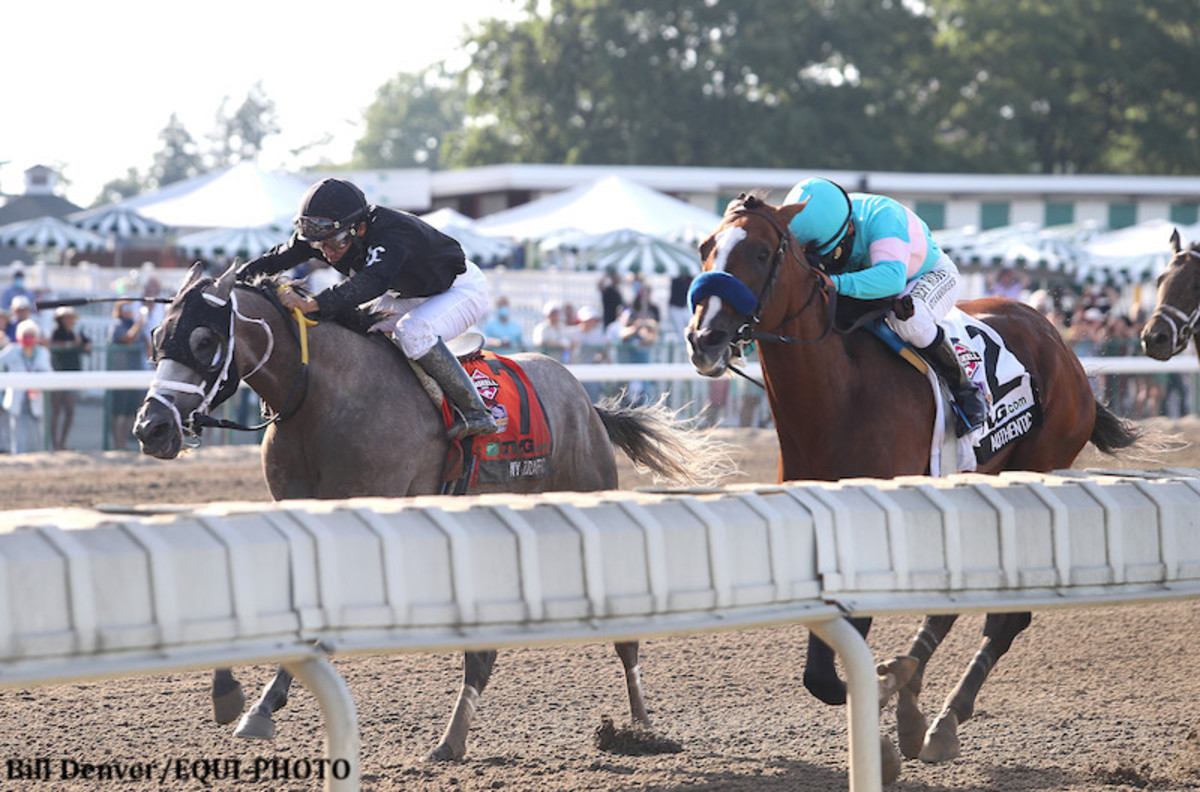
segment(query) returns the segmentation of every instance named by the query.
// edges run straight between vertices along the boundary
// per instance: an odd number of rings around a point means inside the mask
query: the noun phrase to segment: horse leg
[[[634,725],[649,729],[652,725],[647,713],[643,695],[638,661],[639,645],[637,641],[615,643],[614,647],[623,664],[630,705],[631,721]]]
[[[448,761],[462,759],[466,753],[467,735],[476,710],[479,698],[489,679],[498,653],[494,650],[464,652],[464,681],[451,718],[445,729],[438,745],[423,757],[425,761]]]
[[[948,698],[941,712],[928,732],[918,758],[926,762],[938,762],[952,759],[959,755],[960,743],[957,734],[957,727],[972,717],[976,698],[983,684],[994,665],[1009,649],[1015,637],[1030,624],[1032,615],[1028,612],[1016,613],[988,614],[984,626],[984,637],[981,647],[972,660],[966,672]]]
[[[280,667],[271,683],[264,690],[258,702],[244,715],[235,732],[236,737],[259,739],[272,739],[275,732],[275,724],[271,715],[287,704],[289,690],[293,677],[286,669]]]
[[[896,713],[898,742],[902,754],[908,759],[916,758],[924,748],[927,722],[919,707],[918,700],[922,687],[924,670],[929,660],[956,621],[957,614],[925,616],[922,625],[912,640],[907,655],[917,659],[917,666],[907,684],[900,687]]]
[[[227,724],[232,722],[241,715],[245,704],[245,696],[241,684],[234,678],[231,669],[214,669],[212,684],[212,696],[213,716],[218,724]]]
[[[803,684],[818,700],[830,705],[844,705],[846,701],[846,685],[837,675],[834,662],[835,656],[834,650],[814,634],[810,632],[808,641],[807,658],[803,675]],[[872,622],[870,617],[848,618],[848,621],[866,638]]]

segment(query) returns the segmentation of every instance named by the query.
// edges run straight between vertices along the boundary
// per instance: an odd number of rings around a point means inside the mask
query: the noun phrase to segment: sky
[[[400,72],[416,72],[437,61],[465,62],[461,41],[468,27],[485,18],[517,18],[523,3],[518,0],[387,0],[352,3],[305,0],[210,0],[195,4],[166,3],[161,0],[62,0],[56,3],[16,0],[5,5],[0,50],[0,193],[23,193],[25,169],[38,164],[56,168],[70,184],[62,194],[81,206],[90,206],[106,182],[123,176],[131,166],[144,174],[161,145],[158,136],[174,113],[197,142],[212,131],[223,99],[229,97],[228,113],[237,108],[258,82],[275,107],[282,132],[267,139],[260,163],[267,168],[297,169],[321,160],[346,161],[363,129],[362,117],[379,87]],[[328,137],[334,142],[297,158],[289,152]]]

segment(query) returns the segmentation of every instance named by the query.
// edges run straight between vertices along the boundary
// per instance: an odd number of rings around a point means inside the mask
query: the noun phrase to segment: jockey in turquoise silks
[[[937,246],[926,223],[911,210],[889,197],[864,193],[846,193],[838,184],[815,176],[799,183],[787,194],[784,204],[808,203],[790,222],[790,230],[809,253],[827,271],[838,294],[863,300],[911,296],[914,313],[903,320],[890,312],[884,321],[903,339],[911,344],[948,386],[967,430],[972,432],[986,420],[987,408],[981,392],[971,381],[940,322],[959,299],[959,275],[955,263]]]

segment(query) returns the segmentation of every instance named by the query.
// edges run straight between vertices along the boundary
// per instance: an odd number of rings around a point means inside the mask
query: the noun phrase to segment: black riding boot
[[[983,424],[987,416],[987,406],[982,393],[971,381],[943,328],[939,326],[934,343],[918,350],[921,356],[947,385],[953,397],[963,424],[959,428],[959,437],[974,430]]]
[[[442,340],[438,339],[434,347],[416,362],[436,381],[461,417],[456,417],[455,422],[447,431],[447,436],[452,440],[472,435],[495,434],[499,428],[497,422],[485,405],[471,378]]]

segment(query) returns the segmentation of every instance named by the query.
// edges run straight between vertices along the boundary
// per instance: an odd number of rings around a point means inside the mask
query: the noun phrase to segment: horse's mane
[[[294,280],[285,274],[266,275],[261,273],[247,281],[239,281],[239,285],[258,290],[283,313],[288,313],[279,300],[277,294],[278,289],[285,286],[290,287],[303,296],[311,296],[312,292],[302,282]],[[331,317],[322,317],[341,325],[363,336],[367,336],[370,328],[385,317],[382,313],[361,308],[355,308]]]

